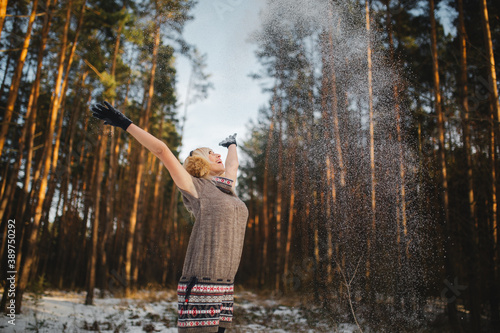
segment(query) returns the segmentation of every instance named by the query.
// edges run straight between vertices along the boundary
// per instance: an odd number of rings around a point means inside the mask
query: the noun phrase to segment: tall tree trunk
[[[27,253],[22,262],[22,268],[16,294],[16,312],[21,311],[23,293],[26,288],[34,259],[38,236],[38,231],[42,214],[42,210],[46,193],[48,178],[51,165],[51,159],[53,146],[52,143],[58,111],[57,98],[60,92],[60,83],[62,79],[63,66],[64,62],[68,29],[70,20],[72,0],[69,0],[66,17],[66,22],[61,45],[58,69],[58,73],[54,95],[54,102],[49,112],[49,124],[45,138],[44,151],[41,162],[43,173],[41,177],[40,188],[38,189],[34,212],[33,222],[28,236]]]
[[[103,185],[104,167],[105,156],[108,138],[110,129],[102,127],[102,131],[106,133],[100,135],[98,141],[99,142],[96,165],[96,172],[95,181],[95,195],[92,224],[92,230],[91,247],[88,264],[87,289],[87,293],[85,303],[87,305],[93,305],[94,289],[96,284],[96,280],[98,248],[99,225],[105,224],[104,230],[107,226],[106,215],[101,213],[100,209],[101,205],[102,189]],[[81,13],[79,25],[81,25],[86,1],[84,1]],[[104,245],[102,238],[99,247],[101,250]],[[69,67],[71,63],[71,58],[69,61],[67,74],[69,71]],[[76,43],[77,37],[76,35],[74,46]],[[98,221],[103,218],[102,222]]]
[[[437,120],[439,147],[439,158],[441,169],[441,181],[442,201],[444,214],[445,232],[444,239],[446,281],[453,281],[456,277],[452,259],[453,254],[451,251],[451,242],[450,238],[454,235],[449,215],[449,194],[447,174],[447,168],[445,152],[445,143],[444,116],[441,107],[441,98],[439,72],[437,46],[436,24],[434,14],[434,0],[429,0],[429,13],[431,24],[431,47],[433,68],[434,90],[435,99],[434,106],[437,116]],[[447,302],[447,307],[449,320],[454,330],[461,330],[458,323],[456,302]]]
[[[458,0],[459,24],[458,28],[460,45],[460,81],[461,85],[460,94],[460,100],[462,108],[461,116],[463,132],[462,132],[464,149],[466,158],[467,170],[467,186],[469,209],[469,220],[466,224],[466,231],[468,235],[470,244],[470,252],[468,260],[468,277],[470,286],[469,291],[469,295],[471,307],[471,314],[472,326],[475,331],[480,331],[480,321],[481,305],[479,287],[477,276],[479,259],[478,253],[477,234],[477,223],[474,194],[473,177],[473,170],[471,152],[469,112],[468,97],[467,66],[467,47],[466,34],[463,10],[463,0]]]
[[[498,242],[498,224],[496,170],[496,152],[495,154],[496,140],[495,136],[498,131],[498,123],[500,119],[500,106],[497,82],[495,62],[492,38],[490,29],[488,8],[486,0],[481,0],[481,14],[484,38],[487,53],[488,65],[491,118],[491,130],[490,134],[491,140],[490,145],[491,149],[490,153],[491,163],[491,176],[492,180],[491,189],[492,193],[491,197],[492,225],[490,230],[492,231],[492,245],[488,244],[488,251],[490,255],[488,267],[488,284],[491,289],[489,292],[489,299],[492,316],[492,325],[496,330],[500,329],[500,323],[498,285],[498,278],[499,274],[498,270],[500,254],[500,250]]]
[[[492,103],[493,108],[497,121],[500,119],[500,105],[497,82],[494,53],[489,21],[489,17],[487,5],[487,0],[480,0],[481,8],[481,14],[483,29],[484,36],[486,47],[488,62],[488,69],[490,89],[491,94],[490,96]],[[496,245],[498,240],[496,236],[495,238]],[[495,226],[497,221],[494,221]]]
[[[77,255],[71,270],[72,272],[70,279],[71,283],[70,289],[75,289],[76,284],[80,285],[85,282],[85,280],[81,281],[81,276],[85,274],[88,278],[88,274],[83,273],[89,269],[85,266],[85,262],[84,260],[86,252],[85,250],[87,247],[87,226],[89,215],[89,211],[91,206],[89,200],[88,196],[84,194],[83,199],[83,203],[79,203],[76,205],[83,205],[83,218],[81,224],[80,236],[78,244],[79,244],[80,251],[77,251]],[[95,177],[94,172],[95,168],[92,168],[91,174],[88,179],[92,179]],[[82,273],[82,266],[87,268]],[[83,189],[84,192],[86,190],[85,183]],[[92,189],[89,189],[90,194]],[[77,278],[80,276],[80,279]],[[89,152],[90,155],[90,149]]]
[[[62,81],[61,92],[59,96],[55,96],[56,101],[54,100],[54,106],[60,107],[60,112],[58,112],[58,120],[56,138],[52,149],[53,153],[49,174],[50,179],[48,182],[48,188],[42,209],[43,215],[42,220],[48,222],[43,225],[45,231],[47,229],[48,225],[49,216],[56,187],[62,180],[58,176],[62,174],[56,170],[59,159],[59,151],[65,111],[63,100],[64,101],[69,79],[69,74],[76,49],[79,34],[83,21],[86,0],[82,5],[79,17],[79,21],[76,29],[73,43],[68,56],[68,62],[66,68],[64,77]],[[35,264],[31,276],[35,276],[37,274],[36,270],[39,265]],[[47,241],[49,238],[41,236],[41,239]]]
[[[17,99],[19,88],[21,82],[23,69],[27,54],[31,38],[32,29],[36,14],[38,0],[33,0],[33,4],[23,44],[22,48],[10,85],[8,98],[5,107],[5,115],[2,123],[0,135],[0,157],[1,157],[8,132],[9,125],[13,114],[15,103]],[[3,0],[0,4],[0,11],[2,10],[2,6],[7,5],[7,1]],[[1,22],[3,26],[3,20]]]
[[[295,159],[296,158],[292,157],[291,162],[291,169],[292,171],[290,175],[290,193],[289,206],[288,210],[289,212],[287,230],[287,234],[285,246],[285,252],[283,274],[284,277],[288,277],[288,273],[290,264],[290,254],[292,238],[292,231],[294,218],[295,206],[294,207],[295,201]],[[291,156],[295,156],[295,148],[293,146]],[[285,281],[283,286],[286,292],[288,286]]]
[[[393,94],[395,114],[396,131],[399,151],[399,195],[397,199],[396,215],[397,223],[397,230],[396,241],[398,249],[398,283],[396,295],[399,298],[397,304],[407,304],[407,302],[401,302],[401,298],[403,295],[403,291],[398,287],[403,284],[401,273],[403,271],[402,263],[403,252],[402,254],[401,228],[402,226],[403,242],[405,242],[404,251],[407,261],[410,259],[409,249],[410,241],[408,237],[408,233],[406,207],[406,180],[405,182],[406,169],[404,163],[404,151],[402,139],[401,118],[401,114],[398,82],[393,83]],[[392,20],[390,5],[390,0],[386,0],[386,13],[387,29],[391,62],[394,62],[395,58],[394,53],[394,46]]]
[[[62,81],[61,94],[57,97],[58,101],[57,106],[64,105],[64,101],[65,99],[68,86],[69,76],[71,69],[72,64],[78,43],[78,40],[82,25],[85,12],[86,4],[86,0],[84,0],[79,14],[79,18],[72,45],[68,57],[68,61],[65,72],[64,78]],[[60,141],[62,130],[63,121],[66,108],[62,107],[59,117],[59,121],[54,148],[54,152],[52,160],[52,170],[55,171],[57,165],[59,153]],[[52,181],[56,181],[55,176]]]
[[[178,191],[177,186],[172,182],[171,190],[170,194],[168,216],[168,224],[171,231],[168,235],[169,245],[169,250],[170,257],[175,259],[171,262],[173,266],[172,269],[175,273],[177,269],[177,255],[179,252],[179,248],[178,244],[179,240],[179,229],[177,215],[177,206],[179,194]]]
[[[95,284],[95,278],[97,267],[97,258],[99,226],[99,220],[101,217],[100,209],[101,205],[102,181],[104,172],[104,157],[106,150],[108,133],[104,133],[99,136],[98,142],[99,142],[97,157],[95,155],[96,174],[94,180],[95,191],[92,224],[92,229],[91,246],[88,264],[87,293],[85,303],[87,305],[92,305],[93,301]],[[102,132],[108,132],[102,127]]]
[[[150,177],[146,175],[142,184],[140,198],[139,204],[137,220],[142,222],[136,224],[136,237],[135,241],[133,259],[135,263],[132,274],[134,283],[135,282],[139,281],[139,271],[143,272],[142,268],[144,262],[145,254],[149,249],[143,251],[144,238],[146,226],[144,221],[148,221],[151,226],[151,216],[146,213],[146,209],[149,213],[149,208],[148,204],[150,200],[148,193],[150,192],[150,187],[149,185]],[[148,154],[145,163],[145,170],[153,170],[153,160],[156,157],[152,154]]]
[[[494,53],[489,21],[489,14],[486,0],[480,0],[481,8],[481,14],[484,38],[487,53],[488,65],[490,99],[490,103],[493,114],[497,118],[493,120],[498,124],[500,120],[500,105],[496,73]],[[492,217],[493,227],[493,245],[496,251],[494,251],[495,273],[498,277],[498,267],[500,263],[500,248],[498,242],[498,218],[496,192],[496,185],[491,184],[495,187],[492,188]],[[495,312],[498,313],[498,308]],[[496,321],[500,320],[497,317]],[[495,324],[500,326],[500,323]]]
[[[111,253],[113,254],[113,258],[117,258],[113,261],[115,262],[114,266],[118,272],[123,276],[122,265],[123,260],[122,241],[122,237],[125,221],[124,217],[121,214],[117,216],[117,221]],[[115,156],[114,163],[114,170],[118,170],[117,166],[118,166],[119,149],[121,142],[121,136],[116,134],[116,140],[114,144]],[[118,188],[124,188],[125,178],[125,170],[122,170],[122,172],[115,176],[118,183]],[[131,79],[129,76],[127,83],[125,97],[122,108],[124,109],[128,103],[128,99],[130,90]],[[121,204],[120,200],[113,200],[113,211],[116,204]],[[129,143],[126,156],[130,156],[130,150],[132,145]],[[111,189],[109,193],[113,193],[115,191]],[[114,184],[110,186],[114,188]],[[110,214],[107,216],[115,216]]]
[[[269,173],[270,153],[272,145],[272,140],[274,128],[275,114],[275,109],[276,90],[277,88],[275,86],[273,102],[271,107],[273,111],[267,140],[264,167],[263,190],[262,206],[263,222],[262,226],[264,233],[264,237],[262,251],[262,264],[260,267],[261,270],[259,274],[260,285],[263,286],[268,276],[269,268],[268,254],[269,232],[269,202],[268,198],[269,186]]]
[[[337,150],[337,154],[341,176],[343,173],[343,164],[342,149],[340,143],[339,126],[337,113],[338,105],[336,79],[334,64],[333,33],[331,29],[323,31],[320,35],[321,63],[321,81],[320,100],[321,120],[323,124],[323,141],[327,146],[327,150],[325,154],[325,164],[324,164],[327,181],[324,191],[326,194],[332,189],[332,195],[331,199],[335,200],[336,192],[334,177],[333,153],[334,149],[333,144]],[[330,260],[322,260],[320,264],[322,286],[319,288],[325,288],[324,282],[329,279],[331,270]],[[331,229],[329,225],[325,232],[324,242],[323,247],[327,249],[328,256],[331,252]],[[309,107],[314,110],[314,102],[312,94],[309,92]],[[330,220],[330,210],[328,209],[325,216],[325,227]],[[327,195],[326,201],[327,206],[330,199]],[[333,14],[331,7],[329,11],[331,17]],[[307,129],[303,130],[307,133]],[[296,138],[298,133],[295,133]],[[322,301],[326,300],[323,297]],[[295,140],[293,144],[295,147]]]
[[[100,266],[103,271],[101,275],[103,279],[101,282],[103,290],[108,290],[107,279],[109,269],[108,264],[106,247],[114,219],[114,202],[113,197],[114,189],[117,177],[116,172],[117,172],[119,148],[118,144],[119,142],[114,127],[110,125],[110,138],[111,136],[110,148],[109,165],[107,181],[106,210],[105,215],[106,219],[103,237],[99,245],[100,261],[101,259]],[[123,24],[119,24],[117,32],[112,64],[111,71],[111,77],[115,80],[116,65],[117,63],[120,46]],[[113,106],[115,101],[110,101]],[[122,106],[123,110],[126,106],[125,104]]]
[[[76,285],[85,286],[85,282],[87,267],[84,263],[84,259],[87,253],[87,226],[90,207],[90,197],[91,189],[88,188],[91,182],[80,181],[80,179],[88,179],[93,180],[94,165],[90,156],[96,152],[92,149],[86,149],[86,145],[81,145],[78,155],[78,165],[84,165],[83,176],[79,174],[72,178],[72,193],[73,203],[71,204],[74,209],[83,206],[83,217],[79,226],[79,234],[77,230],[74,240],[79,246],[80,251],[76,251],[76,255],[73,255],[72,265],[63,265],[63,271],[71,271],[68,278],[70,282],[70,288],[74,289]],[[89,125],[89,117],[84,117],[83,133],[87,133]],[[89,94],[87,101],[84,105],[89,105],[91,100],[91,94]],[[82,267],[86,268],[82,272]]]
[[[496,134],[498,129],[497,126],[497,119],[495,119],[493,101],[490,100],[490,118],[491,122],[490,127],[490,154],[491,176],[491,212],[492,210],[491,219],[491,228],[488,230],[493,232],[491,244],[488,240],[486,243],[487,252],[489,255],[487,259],[488,264],[487,267],[487,284],[490,289],[489,292],[489,299],[491,311],[492,326],[497,328],[500,327],[500,323],[498,309],[498,287],[496,273],[496,267],[495,256],[497,248],[495,246],[495,238],[494,240],[497,214],[497,188],[496,165],[497,161],[496,156]],[[491,238],[487,236],[486,239]]]
[[[160,188],[162,181],[162,177],[163,167],[161,162],[158,158],[153,161],[153,169],[157,169],[153,172],[154,178],[153,205],[150,218],[151,223],[147,237],[146,242],[148,244],[161,244],[161,240],[163,227],[162,221],[160,217],[160,206],[162,197],[160,195]],[[162,114],[160,121],[159,130],[159,137],[162,137],[164,118]],[[151,265],[146,266],[148,269],[152,268]],[[151,272],[145,272],[149,276]],[[156,272],[150,275],[156,276]]]
[[[369,126],[370,136],[369,140],[370,144],[370,159],[371,181],[371,225],[369,234],[367,240],[367,250],[366,271],[365,275],[366,279],[366,286],[369,299],[373,299],[373,288],[371,279],[374,255],[374,249],[376,238],[376,189],[375,166],[374,128],[373,92],[372,79],[372,59],[370,17],[370,5],[368,0],[366,0],[365,3],[366,21],[367,41],[367,52],[368,74],[368,89],[369,111]]]
[[[0,37],[3,29],[4,23],[4,21],[6,16],[6,12],[7,8],[8,0],[0,0]]]
[[[276,196],[276,244],[276,251],[275,256],[276,260],[275,269],[275,292],[279,292],[280,288],[280,279],[282,263],[282,220],[283,200],[282,185],[284,169],[283,168],[283,147],[282,130],[283,126],[282,107],[282,100],[281,96],[278,96],[278,108],[277,112],[278,116],[278,168]]]
[[[68,134],[65,145],[68,147],[65,165],[62,167],[66,168],[63,172],[64,178],[61,191],[61,196],[63,196],[63,200],[62,215],[60,225],[60,229],[58,232],[58,239],[57,243],[61,246],[66,242],[67,243],[69,239],[67,235],[73,235],[74,233],[71,228],[72,218],[68,215],[73,213],[72,199],[74,196],[74,186],[72,191],[68,191],[71,180],[71,168],[74,156],[73,157],[74,150],[73,148],[77,122],[80,116],[81,108],[81,99],[78,99],[71,114],[68,126]],[[57,252],[54,271],[54,285],[58,288],[63,288],[63,281],[65,274],[66,263],[67,259],[70,254],[69,251],[59,250]],[[83,88],[89,71],[85,71],[82,76],[76,91],[81,91]]]
[[[31,179],[31,174],[34,152],[34,140],[36,129],[37,105],[40,88],[42,69],[45,49],[52,20],[52,11],[49,9],[51,0],[47,0],[46,7],[48,12],[45,18],[44,29],[43,27],[42,34],[41,43],[38,54],[36,75],[31,90],[27,108],[27,115],[29,114],[28,122],[26,126],[27,134],[27,154],[25,162],[25,177],[16,215],[23,219],[25,211],[27,207],[27,203],[29,196],[28,190]]]
[[[331,96],[331,115],[333,126],[333,134],[335,141],[336,148],[340,174],[340,184],[342,187],[345,186],[345,176],[346,170],[345,170],[343,153],[342,148],[342,144],[340,136],[340,129],[338,112],[339,106],[337,90],[337,81],[335,68],[334,45],[333,38],[334,32],[330,27],[328,34],[328,50],[327,63],[326,65],[329,69],[329,85]],[[329,11],[330,17],[333,16],[332,7]]]
[[[121,276],[125,282],[123,286],[126,287],[127,278],[125,274],[124,256],[126,251],[126,247],[128,224],[127,226],[128,217],[124,217],[119,220],[115,234],[114,251],[116,259],[116,265],[118,272]],[[130,172],[125,168],[119,176],[118,187],[121,188],[128,188],[131,186],[128,179]],[[129,163],[133,163],[132,148],[132,144],[130,141],[127,146],[126,155],[129,161]],[[125,196],[122,196],[119,201],[120,205],[117,207],[123,207],[124,202],[129,202],[129,195]],[[125,214],[129,215],[128,210]]]
[[[337,195],[334,160],[338,162],[341,187],[345,185],[345,171],[338,115],[339,103],[337,91],[337,81],[335,67],[335,63],[333,35],[333,30],[329,29],[322,32],[320,36],[320,43],[322,56],[321,60],[322,64],[321,69],[322,73],[321,88],[321,120],[323,124],[323,141],[327,146],[324,158],[324,162],[323,166],[326,174],[326,181],[320,190],[321,194],[321,216],[317,224],[317,231],[318,235],[315,239],[315,244],[317,243],[319,253],[318,256],[319,288],[322,289],[326,288],[331,278],[332,266],[333,245],[332,240],[332,226],[334,207]],[[329,297],[320,294],[322,304],[329,306]],[[330,19],[333,16],[332,7],[329,10]],[[310,96],[309,101],[313,108],[313,103]],[[336,159],[335,158],[335,151],[337,152]]]
[[[142,178],[144,167],[145,148],[141,146],[140,148],[134,188],[134,194],[128,229],[126,250],[125,263],[125,273],[128,280],[126,291],[127,296],[131,294],[132,286],[136,281],[133,280],[132,261],[133,248],[136,228],[139,200],[141,189]],[[141,124],[144,130],[147,131],[151,109],[152,101],[154,93],[154,86],[155,74],[157,66],[157,58],[160,39],[160,26],[159,19],[157,16],[155,19],[154,43],[153,50],[151,74],[150,80],[148,88],[146,109],[142,118],[141,119]]]

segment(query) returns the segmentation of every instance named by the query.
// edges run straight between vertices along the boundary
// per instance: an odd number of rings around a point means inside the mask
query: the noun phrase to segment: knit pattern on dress
[[[233,316],[234,288],[234,284],[219,284],[199,282],[194,283],[180,282],[177,289],[178,297],[178,328],[179,332],[217,332],[219,326],[227,328],[231,326]]]

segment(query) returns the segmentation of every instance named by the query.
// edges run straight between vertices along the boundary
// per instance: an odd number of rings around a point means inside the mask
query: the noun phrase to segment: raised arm
[[[165,143],[155,137],[134,124],[119,111],[106,102],[104,102],[104,105],[98,104],[92,107],[93,116],[100,119],[105,120],[105,124],[107,124],[119,127],[125,130],[140,142],[145,147],[161,160],[170,173],[176,185],[181,189],[186,191],[195,197],[199,197],[191,177]]]
[[[193,183],[192,178],[165,143],[139,127],[133,124],[132,124],[127,128],[127,132],[129,133],[138,141],[160,159],[168,170],[175,184],[181,189],[186,191],[196,198],[199,197]]]
[[[233,180],[236,182],[238,168],[239,164],[237,152],[236,136],[236,132],[235,134],[230,136],[218,144],[228,148],[228,152],[225,163],[225,177]]]

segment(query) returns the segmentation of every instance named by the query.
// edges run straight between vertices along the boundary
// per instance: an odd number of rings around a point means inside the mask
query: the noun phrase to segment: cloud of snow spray
[[[395,66],[389,63],[389,55],[372,19],[370,40],[367,33],[365,7],[349,1],[308,0],[270,0],[262,13],[262,28],[253,38],[269,54],[279,45],[289,45],[298,40],[295,49],[289,48],[284,58],[292,62],[299,58],[299,53],[308,59],[301,64],[310,68],[307,72],[317,84],[313,89],[316,100],[314,104],[303,101],[293,104],[313,107],[316,121],[331,135],[327,138],[315,137],[314,144],[301,146],[307,150],[308,163],[317,163],[332,155],[335,178],[335,200],[332,207],[334,217],[323,231],[330,235],[319,238],[330,239],[324,250],[333,249],[331,254],[321,252],[322,246],[315,246],[334,271],[333,278],[318,287],[337,301],[332,302],[346,305],[342,273],[354,278],[351,288],[352,300],[357,302],[361,318],[369,319],[376,303],[384,303],[392,312],[387,320],[391,326],[403,318],[407,324],[413,317],[403,312],[401,304],[414,306],[418,301],[417,291],[422,285],[423,276],[418,274],[423,246],[420,232],[424,227],[424,219],[418,212],[418,190],[416,175],[418,163],[413,146],[403,132],[398,136],[393,85],[402,81]],[[339,124],[336,128],[333,122],[322,122],[321,91],[322,61],[325,57],[325,39],[320,38],[323,33],[331,37],[330,56],[324,62],[330,76],[335,74]],[[368,43],[369,39],[372,51],[375,174],[376,184],[375,242],[368,253],[367,244],[372,224],[372,207],[368,67]],[[311,276],[304,265],[292,274],[304,285],[305,275]],[[398,102],[401,123],[408,122],[409,114],[405,106]],[[402,181],[405,189],[404,215],[402,200]],[[373,297],[368,296],[367,279],[370,283]],[[346,181],[341,184],[342,163]],[[327,182],[327,174],[319,176],[322,181]],[[371,278],[364,279],[369,269]],[[329,93],[331,109],[333,96]],[[303,193],[302,199],[312,195]],[[284,170],[290,170],[291,166],[284,166]],[[291,67],[284,64],[285,71]],[[289,110],[285,104],[283,111]],[[280,44],[277,40],[286,41]]]

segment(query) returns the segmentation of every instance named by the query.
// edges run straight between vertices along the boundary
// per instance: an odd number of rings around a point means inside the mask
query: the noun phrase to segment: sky
[[[250,34],[259,29],[260,23],[259,13],[265,8],[265,0],[244,1],[240,0],[222,0],[204,1],[200,0],[192,11],[194,18],[185,25],[184,38],[191,44],[195,45],[202,54],[207,54],[207,73],[211,74],[210,80],[215,88],[210,90],[208,99],[189,105],[182,149],[180,153],[180,161],[184,160],[192,149],[199,147],[209,147],[226,158],[226,149],[217,144],[230,134],[237,133],[237,139],[240,143],[248,138],[248,122],[257,118],[259,108],[267,103],[269,96],[263,93],[258,81],[251,79],[248,74],[261,70],[255,55],[256,45],[249,41]],[[183,116],[188,83],[191,70],[189,62],[180,56],[177,60],[177,70],[178,76],[177,91],[179,106],[179,118]],[[438,18],[444,26],[446,33],[456,34],[451,23],[456,13],[442,2],[436,13]]]
[[[195,45],[201,53],[207,53],[207,65],[206,72],[211,74],[210,80],[215,87],[209,91],[209,98],[188,106],[187,117],[184,133],[183,147],[180,154],[180,161],[184,160],[192,149],[199,147],[210,147],[225,158],[227,149],[219,146],[219,142],[231,134],[237,133],[237,139],[240,143],[247,138],[248,124],[251,119],[256,119],[259,108],[266,104],[267,96],[261,92],[259,82],[250,78],[249,74],[260,69],[255,56],[256,45],[249,42],[249,35],[259,28],[259,13],[264,4],[263,0],[246,1],[240,0],[216,0],[214,1],[199,1],[192,13],[194,19],[187,23],[184,30],[184,38],[190,43]],[[179,119],[183,115],[189,77],[191,72],[190,65],[186,59],[178,58],[177,63],[178,82],[177,87],[178,102],[182,104],[179,108]]]

